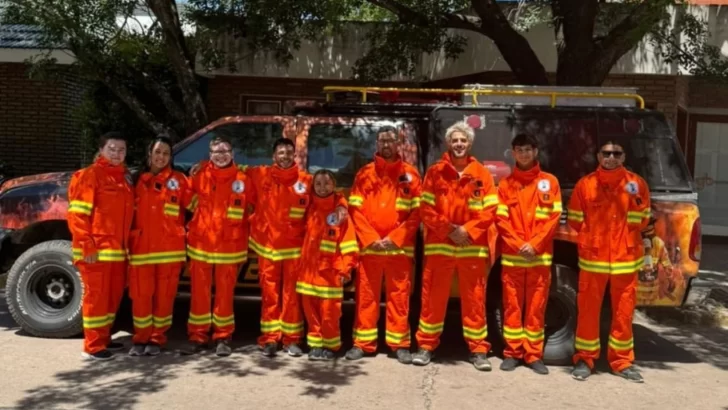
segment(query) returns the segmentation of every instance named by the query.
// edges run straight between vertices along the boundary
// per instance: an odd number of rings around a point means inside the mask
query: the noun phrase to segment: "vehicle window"
[[[308,172],[313,173],[321,169],[328,169],[335,174],[338,187],[351,187],[356,173],[360,168],[372,160],[376,149],[376,135],[379,128],[386,125],[398,128],[402,125],[391,121],[375,121],[370,123],[356,124],[312,124],[308,136]]]
[[[24,226],[30,220],[36,218],[39,214],[55,212],[58,215],[64,215],[65,209],[65,205],[60,210],[60,204],[55,201],[61,199],[67,201],[67,183],[48,182],[44,183],[33,184],[12,188],[0,195],[0,227],[13,228],[18,228]]]
[[[201,136],[196,140],[176,152],[174,157],[175,167],[186,173],[196,163],[209,157],[209,144],[214,136],[226,136],[232,140],[236,163],[248,165],[269,165],[272,161],[272,147],[275,140],[283,136],[283,125],[279,123],[236,123],[222,125]]]
[[[444,140],[445,129],[457,121],[465,120],[476,129],[476,138],[473,147],[473,155],[488,165],[491,170],[497,169],[498,176],[508,175],[514,164],[511,154],[510,140],[518,133],[525,132],[536,136],[540,144],[540,161],[543,169],[555,175],[559,180],[562,187],[571,188],[583,176],[593,171],[597,167],[596,153],[601,142],[612,139],[622,143],[627,154],[625,166],[643,177],[653,189],[690,189],[690,181],[684,161],[672,136],[672,132],[664,116],[653,112],[631,112],[616,110],[563,110],[521,109],[514,111],[499,109],[443,109],[436,111],[433,123],[439,139]],[[447,148],[443,144],[431,153],[429,161],[437,160]]]

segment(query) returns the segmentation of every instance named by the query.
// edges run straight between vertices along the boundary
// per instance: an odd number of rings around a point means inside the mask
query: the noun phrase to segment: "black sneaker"
[[[95,361],[105,361],[112,360],[114,357],[113,353],[108,350],[104,350],[91,354],[84,352],[82,354],[82,358],[86,360]]]
[[[136,356],[134,357],[143,356],[145,353],[145,347],[147,347],[143,344],[134,344],[130,350],[128,354],[130,355],[128,356]]]
[[[227,340],[218,340],[216,343],[216,355],[220,357],[224,357],[229,356],[231,355],[232,351],[231,347],[229,345],[229,341]]]
[[[289,355],[293,357],[298,357],[302,356],[303,352],[301,348],[295,343],[292,343],[284,347],[284,349],[288,354]]]
[[[395,354],[399,363],[404,364],[411,364],[413,359],[412,360],[412,355],[410,351],[404,348],[400,348],[395,351]]]
[[[549,370],[548,369],[545,365],[542,360],[538,360],[534,362],[533,362],[528,365],[534,372],[541,375],[545,375],[549,374]]]
[[[477,370],[484,371],[492,371],[492,365],[487,357],[486,353],[472,353],[470,356],[470,361],[474,366]]]
[[[336,353],[334,351],[327,349],[323,349],[321,357],[321,359],[326,361],[331,360],[332,360],[336,357]]]
[[[119,342],[115,342],[111,341],[106,347],[106,350],[108,350],[112,352],[117,351],[123,350],[124,348],[124,344]]]
[[[309,360],[315,361],[323,359],[322,358],[323,352],[322,348],[317,347],[312,349],[311,349],[308,355]]]
[[[633,365],[619,372],[613,372],[614,374],[634,383],[644,383],[644,380],[640,373]]]
[[[160,354],[161,352],[161,346],[155,343],[150,343],[145,347],[144,354],[150,356],[156,356]]]
[[[354,361],[362,359],[364,357],[364,353],[362,349],[358,347],[353,347],[346,353],[345,358],[348,360]]]
[[[262,350],[263,355],[268,357],[272,357],[276,355],[277,349],[277,343],[273,342],[265,345]]]
[[[500,366],[500,370],[505,371],[512,371],[516,369],[520,364],[520,360],[510,357],[506,357],[503,361]]]
[[[412,363],[415,365],[422,366],[428,365],[431,361],[433,357],[433,353],[429,351],[421,348],[418,352],[413,355]]]
[[[590,377],[591,373],[591,369],[587,365],[585,362],[580,360],[575,366],[571,373],[572,377],[576,380],[582,381],[586,381]]]
[[[206,350],[207,346],[206,344],[194,342],[190,342],[183,346],[180,350],[180,354],[185,355],[192,355],[200,353]]]

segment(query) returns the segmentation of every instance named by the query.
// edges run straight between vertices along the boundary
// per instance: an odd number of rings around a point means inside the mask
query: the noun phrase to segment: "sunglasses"
[[[608,151],[602,150],[601,152],[602,156],[607,157],[613,156],[615,158],[621,158],[624,153],[625,152],[619,151]]]

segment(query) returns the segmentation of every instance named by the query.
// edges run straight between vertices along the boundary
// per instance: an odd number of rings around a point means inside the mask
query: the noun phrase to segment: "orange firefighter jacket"
[[[493,179],[489,171],[473,157],[468,157],[468,164],[460,176],[453,165],[449,153],[445,153],[440,160],[431,166],[426,174],[422,190],[420,211],[422,220],[425,226],[425,255],[435,255],[452,256],[460,258],[468,257],[489,258],[487,229],[493,224],[498,201],[497,194]],[[453,225],[462,225],[468,233],[472,243],[471,246],[457,247],[448,236],[453,229]]]
[[[302,256],[300,260],[300,274],[296,287],[298,293],[323,298],[343,298],[342,278],[349,279],[351,271],[355,265],[358,248],[355,231],[352,223],[348,220],[343,222],[338,226],[332,225],[335,218],[335,210],[345,198],[337,192],[326,198],[314,196],[306,218],[306,232],[303,244]]]
[[[189,181],[184,174],[167,167],[156,175],[150,172],[145,172],[140,176],[135,189],[135,214],[134,221],[130,235],[130,265],[141,265],[180,262],[186,262],[185,241],[185,210],[191,198]]]
[[[98,262],[121,262],[126,260],[128,252],[128,240],[134,212],[134,200],[131,176],[124,165],[114,166],[101,156],[91,165],[73,174],[68,189],[69,206],[67,218],[69,229],[72,235],[72,254],[75,262],[94,254],[98,255]]]
[[[249,197],[252,184],[244,172],[234,165],[221,169],[215,167],[211,162],[206,162],[191,180],[192,197],[187,208],[194,213],[188,227],[187,254],[191,259],[212,264],[238,264],[247,260],[248,238],[248,221],[249,213],[245,210],[250,201]]]
[[[399,158],[391,164],[376,153],[374,161],[363,167],[357,174],[349,198],[350,212],[362,250],[362,255],[384,255],[405,254],[413,258],[415,237],[420,221],[419,213],[421,184],[420,175],[416,168]],[[392,251],[378,251],[367,249],[371,244],[388,236],[399,249]]]
[[[562,201],[559,183],[554,175],[542,171],[537,163],[532,169],[524,171],[516,167],[511,175],[501,180],[498,186],[498,196],[499,202],[496,214],[497,226],[502,242],[502,251],[501,260],[503,266],[522,267],[551,266],[553,257],[553,239],[562,211]],[[519,254],[519,250],[527,242],[534,248],[536,256],[532,260],[528,260]]]
[[[641,177],[621,167],[615,170],[600,169],[584,177],[577,182],[568,205],[568,223],[578,234],[579,264],[580,269],[591,272],[617,275],[634,273],[644,265],[644,249],[640,231],[649,223],[651,208],[649,186]]]

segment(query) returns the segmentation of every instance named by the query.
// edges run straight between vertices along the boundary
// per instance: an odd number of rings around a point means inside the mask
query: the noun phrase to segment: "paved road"
[[[157,358],[131,358],[124,355],[107,363],[89,363],[79,360],[81,339],[53,340],[33,338],[19,331],[9,314],[0,292],[0,381],[0,408],[54,409],[61,408],[108,409],[162,408],[167,409],[198,409],[204,406],[217,409],[320,408],[380,409],[479,409],[496,406],[500,409],[598,408],[637,409],[728,409],[728,329],[666,328],[641,320],[635,326],[637,355],[647,381],[642,385],[631,384],[605,372],[605,363],[600,364],[602,372],[586,383],[573,382],[566,368],[553,367],[549,377],[538,376],[523,367],[512,373],[499,372],[479,373],[466,362],[467,356],[460,334],[457,312],[449,316],[439,363],[424,368],[399,365],[382,353],[375,358],[355,363],[340,360],[324,363],[281,356],[271,360],[260,356],[253,344],[257,333],[258,311],[256,303],[239,303],[236,309],[238,328],[235,354],[222,360],[210,354],[195,358],[179,357],[170,351]],[[115,337],[128,343],[130,322],[127,313]],[[172,330],[173,348],[184,338],[184,324],[178,320]],[[351,329],[352,307],[345,306],[343,329]],[[188,304],[182,299],[175,310],[176,317],[184,319]],[[495,356],[492,360],[497,367],[501,360]]]

